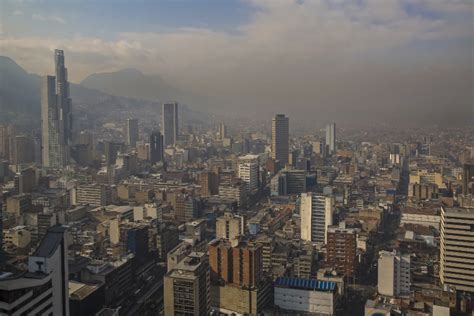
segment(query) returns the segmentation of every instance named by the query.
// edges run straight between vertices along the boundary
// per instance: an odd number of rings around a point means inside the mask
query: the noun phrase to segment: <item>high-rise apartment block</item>
[[[391,252],[387,251],[379,251],[378,268],[378,292],[382,295],[393,297],[397,297],[411,294],[410,293],[411,279],[411,273],[410,269],[411,265],[411,260],[410,255],[406,254],[403,255],[394,251]]]
[[[164,147],[171,146],[175,145],[178,138],[179,129],[178,112],[178,103],[175,102],[171,103],[164,103],[162,109],[162,131],[164,142]]]
[[[341,275],[343,275],[348,278],[354,277],[355,275],[357,264],[357,237],[358,229],[352,228],[329,227],[327,230],[327,246],[326,263]]]
[[[209,244],[209,257],[211,269],[211,278],[214,283],[224,282],[228,284],[250,288],[257,287],[261,282],[263,278],[262,253],[262,246],[252,242],[246,242],[242,241],[238,245],[232,246],[230,242],[226,240],[219,240],[217,239]]]
[[[247,191],[250,193],[255,193],[259,188],[259,174],[260,170],[259,157],[258,155],[247,155],[239,158],[238,172],[238,176],[247,186]]]
[[[301,219],[301,239],[307,241],[322,243],[326,243],[327,231],[328,226],[332,225],[333,219],[333,207],[334,201],[332,197],[310,192],[308,193],[302,193],[301,196],[300,215]]]
[[[127,119],[126,126],[126,142],[128,146],[135,147],[138,140],[138,136],[139,132],[138,127],[138,120],[136,119]]]
[[[336,125],[335,123],[331,123],[326,126],[326,148],[327,148],[326,152],[329,154],[333,154],[336,150]]]
[[[193,252],[187,256],[165,275],[164,280],[164,316],[185,315],[189,315],[206,316],[210,314],[210,273],[208,257],[205,253],[199,253]]]
[[[282,114],[276,114],[272,121],[272,158],[277,161],[279,161],[280,165],[284,165],[288,163],[289,159],[289,118]]]
[[[440,280],[443,285],[453,286],[459,291],[463,291],[474,292],[474,235],[473,231],[474,223],[474,208],[449,208],[442,206],[441,211],[440,251]]]
[[[55,64],[56,76],[47,76],[43,77],[41,102],[42,128],[42,162],[45,167],[55,168],[59,168],[63,167],[69,163],[70,155],[70,147],[72,143],[72,103],[69,92],[69,83],[67,80],[67,68],[65,68],[64,53],[62,50],[55,50]]]

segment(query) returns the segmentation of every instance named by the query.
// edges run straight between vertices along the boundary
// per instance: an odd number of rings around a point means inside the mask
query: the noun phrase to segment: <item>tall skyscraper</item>
[[[289,118],[282,114],[276,114],[272,121],[272,159],[279,161],[281,165],[287,164],[289,159]]]
[[[164,316],[181,315],[187,315],[206,316],[210,314],[210,270],[208,256],[204,253],[193,252],[186,257],[180,262],[170,271],[164,277]]]
[[[55,50],[55,66],[56,76],[43,76],[41,105],[42,113],[42,159],[44,167],[61,168],[67,165],[70,161],[70,147],[72,144],[72,102],[69,93],[69,83],[67,80],[67,69],[64,62],[64,52],[61,50]]]
[[[473,233],[474,221],[474,208],[447,208],[442,205],[441,210],[440,248],[440,267],[439,272],[441,283],[444,285],[454,286],[459,291],[463,291],[474,292],[474,237]]]
[[[164,160],[164,152],[163,137],[159,131],[153,131],[150,136],[150,160],[153,164],[154,163],[160,162]]]
[[[126,142],[128,146],[135,147],[138,139],[138,120],[136,119],[127,119],[126,132]]]
[[[301,219],[301,239],[307,241],[326,243],[327,239],[327,230],[328,226],[332,225],[333,219],[333,206],[334,202],[332,197],[310,192],[306,193],[302,193],[301,196],[300,215]]]
[[[335,152],[336,148],[336,125],[335,123],[331,123],[326,126],[326,143],[327,153],[331,155],[332,154]]]
[[[162,131],[164,142],[164,147],[175,145],[178,137],[179,126],[178,123],[178,105],[177,101],[172,103],[164,103],[162,110]]]

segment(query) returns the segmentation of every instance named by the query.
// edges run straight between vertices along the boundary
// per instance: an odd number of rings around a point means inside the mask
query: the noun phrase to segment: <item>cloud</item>
[[[11,13],[15,16],[21,16],[23,15],[23,11],[17,9],[15,10]]]
[[[92,73],[135,67],[149,73],[157,73],[182,88],[213,98],[213,110],[261,115],[294,109],[295,114],[305,118],[313,116],[315,120],[324,120],[334,115],[351,117],[374,115],[392,117],[401,113],[414,116],[426,113],[464,112],[472,104],[471,21],[463,18],[453,19],[451,15],[463,12],[466,2],[454,0],[412,0],[424,10],[438,10],[438,15],[412,14],[405,9],[407,0],[319,1],[248,0],[256,9],[252,19],[231,33],[202,28],[180,28],[164,32],[127,32],[116,34],[113,39],[79,36],[67,38],[41,37],[4,37],[0,42],[6,54],[19,59],[28,70],[44,74],[52,71],[52,51],[56,48],[65,49],[70,78],[77,81]]]
[[[61,24],[65,24],[66,23],[64,19],[60,17],[56,16],[46,16],[36,13],[34,14],[32,14],[32,19],[35,20],[45,22],[52,22]]]

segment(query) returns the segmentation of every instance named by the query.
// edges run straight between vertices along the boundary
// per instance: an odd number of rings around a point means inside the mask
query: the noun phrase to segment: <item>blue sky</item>
[[[10,35],[41,35],[53,33],[58,36],[69,36],[76,33],[88,36],[113,37],[115,33],[123,32],[164,31],[175,28],[186,27],[206,28],[231,32],[238,26],[249,20],[255,7],[244,1],[210,0],[197,1],[185,0],[151,1],[126,1],[122,0],[114,1],[109,0],[99,1],[38,1],[26,2],[8,1],[3,4],[6,15],[4,19],[14,27],[7,29]],[[47,18],[51,18],[51,23],[35,23],[34,14]],[[51,28],[51,24],[55,22],[52,17],[56,17],[64,21],[63,27]]]

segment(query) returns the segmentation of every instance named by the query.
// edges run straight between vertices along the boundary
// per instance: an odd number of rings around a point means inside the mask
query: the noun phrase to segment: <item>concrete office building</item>
[[[69,94],[69,83],[67,80],[67,69],[64,62],[64,51],[55,49],[55,62],[56,76],[47,76],[43,77],[41,102],[42,128],[42,160],[43,166],[53,168],[61,168],[70,163],[70,147],[72,143],[72,101]]]
[[[104,206],[105,206],[111,203],[112,197],[111,189],[109,186],[101,184],[89,184],[87,185],[81,185],[76,188],[76,199],[75,201],[77,205]]]
[[[136,147],[136,143],[138,140],[139,133],[138,126],[138,120],[136,119],[127,119],[126,126],[126,141],[127,145],[132,147]]]
[[[474,208],[449,208],[442,206],[441,211],[440,251],[440,280],[443,285],[453,286],[459,291],[463,291],[474,292],[474,233],[472,229],[474,226]]]
[[[174,210],[175,219],[179,222],[186,222],[200,217],[200,213],[201,209],[199,202],[197,199],[190,195],[184,194],[178,194],[176,197],[175,209]]]
[[[271,153],[274,160],[279,162],[281,166],[283,166],[288,163],[289,159],[289,118],[282,114],[276,114],[272,121],[272,148]]]
[[[164,147],[172,146],[175,145],[178,138],[179,131],[178,108],[178,103],[175,102],[171,103],[164,103],[162,109],[162,131],[164,142]]]
[[[329,154],[331,154],[335,153],[336,149],[336,125],[335,123],[331,123],[326,126],[326,147],[327,151],[325,151]]]
[[[1,311],[1,315],[69,315],[68,271],[68,255],[66,239],[65,235],[66,229],[60,226],[56,226],[50,229],[33,255],[28,258],[28,269],[26,273],[0,272],[0,290],[3,294],[0,298]]]
[[[334,201],[332,197],[316,193],[309,192],[307,193],[302,193],[301,196],[300,215],[301,219],[301,238],[302,240],[320,243],[326,243],[327,239],[327,230],[328,226],[332,225],[333,219],[333,213]]]
[[[233,201],[237,203],[237,206],[245,206],[248,204],[248,200],[247,187],[244,182],[234,182],[233,184],[229,186],[221,185],[219,187],[219,197],[224,200],[226,200]]]
[[[247,186],[247,191],[250,193],[255,193],[259,188],[259,174],[260,170],[259,157],[258,155],[248,155],[240,157],[239,156],[238,176]]]
[[[164,316],[185,315],[189,315],[206,316],[210,314],[210,272],[208,259],[206,254],[193,252],[187,256],[170,271],[164,277]]]
[[[411,260],[410,255],[407,254],[403,255],[394,251],[391,252],[387,251],[379,251],[378,268],[378,293],[385,296],[396,297],[405,296],[410,294],[411,278]]]

